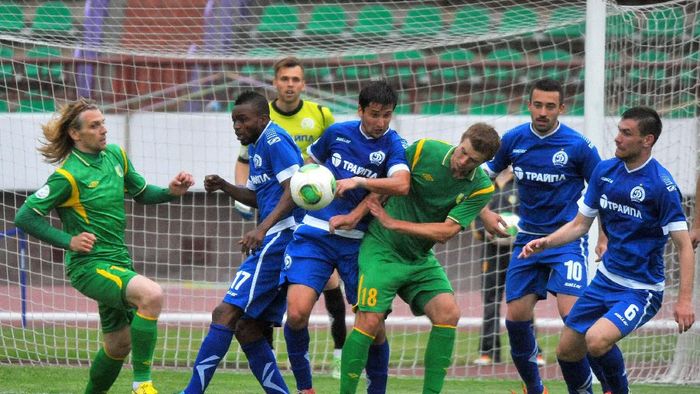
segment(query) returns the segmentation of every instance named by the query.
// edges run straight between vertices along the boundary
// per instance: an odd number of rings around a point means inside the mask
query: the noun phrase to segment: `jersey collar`
[[[642,169],[643,168],[653,159],[653,156],[650,155],[650,156],[645,163],[644,163],[640,166],[634,169],[630,170],[625,162],[623,162],[625,169],[628,173],[632,173]]]
[[[361,121],[359,122],[359,126],[358,128],[361,134],[367,139],[371,140],[375,140],[380,138],[388,133],[391,129],[390,127],[379,137],[375,138],[368,135],[363,130]]]
[[[554,134],[560,129],[561,123],[562,122],[557,121],[557,124],[555,128],[550,132],[544,135],[541,134],[534,129],[531,121],[529,125],[531,132],[536,136],[541,139],[547,138],[548,137]]]
[[[254,145],[258,145],[257,144],[265,133],[265,131],[269,128],[272,123],[271,119],[261,132],[258,138],[255,142]]]
[[[291,111],[287,112],[282,111],[276,104],[276,99],[270,103],[274,111],[283,116],[292,116],[298,113],[302,108],[304,104],[304,100],[300,100],[300,101],[297,107]]]
[[[75,148],[74,148],[71,153],[73,155],[83,164],[86,166],[96,165],[100,164],[105,153],[106,152],[102,151],[97,154],[93,154],[82,152]]]

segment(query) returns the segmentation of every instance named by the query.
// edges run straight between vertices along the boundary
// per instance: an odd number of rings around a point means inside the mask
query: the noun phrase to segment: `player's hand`
[[[482,220],[485,229],[490,235],[506,238],[512,236],[505,231],[508,227],[508,223],[498,214],[490,210],[486,209],[481,211],[480,216]]]
[[[235,201],[234,206],[235,210],[239,213],[244,220],[249,220],[253,219],[254,215],[254,210],[253,208],[238,201]]]
[[[194,185],[194,180],[193,176],[189,173],[182,171],[175,176],[171,181],[169,185],[169,191],[171,195],[176,196],[181,196],[185,194],[190,187]]]
[[[72,236],[69,247],[71,251],[83,253],[89,253],[92,249],[96,240],[96,237],[93,233],[83,232],[73,237]]]
[[[244,235],[242,239],[238,242],[241,246],[241,252],[246,256],[251,254],[260,247],[265,236],[265,232],[254,229]]]
[[[697,248],[700,243],[700,228],[692,228],[690,231],[690,236],[692,244],[693,249]]]
[[[674,318],[678,325],[678,332],[682,333],[689,330],[692,326],[695,320],[694,306],[690,302],[678,301],[674,308]]]
[[[371,199],[367,200],[367,205],[369,209],[371,214],[385,227],[391,229],[391,224],[394,219],[390,216],[388,214],[382,205],[378,201]]]
[[[361,187],[361,185],[366,178],[359,177],[354,177],[342,179],[336,181],[336,197],[343,197],[343,195],[346,191]]]
[[[228,182],[226,181],[218,175],[214,174],[215,175],[209,175],[205,176],[204,183],[205,190],[210,193],[222,189]]]
[[[329,223],[329,232],[334,233],[336,229],[341,230],[354,230],[361,219],[361,217],[354,217],[357,215],[347,214],[343,215],[337,215],[330,218]]]
[[[600,239],[595,248],[596,257],[595,262],[599,262],[602,261],[603,256],[607,250],[607,241],[605,242],[601,242]]]
[[[545,249],[548,243],[547,238],[538,238],[527,243],[523,248],[521,252],[518,256],[518,258],[527,258],[534,254],[538,253]]]

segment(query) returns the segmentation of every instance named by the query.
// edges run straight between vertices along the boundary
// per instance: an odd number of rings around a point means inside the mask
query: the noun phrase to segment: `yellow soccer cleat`
[[[158,392],[153,385],[153,383],[149,381],[150,382],[145,382],[140,384],[135,390],[132,390],[132,394],[157,394]]]

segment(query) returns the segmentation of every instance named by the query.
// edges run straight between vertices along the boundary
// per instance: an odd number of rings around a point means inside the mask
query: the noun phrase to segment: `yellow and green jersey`
[[[88,154],[74,149],[62,164],[49,178],[46,184],[27,199],[25,205],[43,217],[55,208],[63,225],[63,230],[72,236],[85,232],[96,235],[96,241],[91,252],[86,254],[66,250],[66,273],[70,273],[71,269],[81,264],[98,260],[126,266],[131,264],[131,258],[125,243],[126,218],[124,201],[125,193],[136,196],[143,192],[147,186],[145,179],[135,171],[124,150],[116,145],[107,145],[105,150],[97,154]]]
[[[463,229],[469,225],[489,201],[494,191],[494,187],[488,176],[480,167],[475,168],[465,179],[454,179],[449,162],[456,147],[440,141],[428,139],[421,139],[406,149],[407,160],[411,170],[411,179],[409,195],[403,196],[392,196],[388,199],[385,209],[390,216],[396,219],[418,223],[442,223],[448,218],[461,225]],[[389,230],[382,226],[377,220],[373,220],[367,234],[376,238],[389,248],[395,251],[407,261],[421,263],[431,253],[434,241]]]
[[[334,123],[334,119],[331,112],[328,108],[314,102],[301,100],[299,106],[291,112],[282,112],[275,104],[275,100],[269,103],[271,120],[281,127],[290,134],[301,151],[305,161],[308,156],[306,150],[309,145],[319,138],[326,128]],[[248,162],[248,155],[247,146],[242,146],[239,155],[239,159],[245,162]]]

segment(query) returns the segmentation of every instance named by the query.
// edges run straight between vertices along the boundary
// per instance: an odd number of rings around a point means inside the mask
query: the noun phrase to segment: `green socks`
[[[85,391],[86,394],[106,393],[110,388],[120,373],[124,361],[123,359],[119,360],[109,357],[104,350],[104,348],[101,348],[94,359],[90,368],[89,375],[89,381]]]
[[[425,367],[425,373],[423,389],[423,393],[440,393],[442,389],[447,370],[451,364],[456,334],[456,327],[443,325],[433,325],[429,337],[424,359]]]
[[[132,355],[132,359],[134,378],[134,382],[145,382],[151,380],[151,366],[157,339],[157,319],[146,317],[137,313],[134,318],[131,324]]]
[[[374,338],[365,333],[353,328],[343,347],[341,362],[341,371],[340,394],[355,394],[360,376],[367,362],[369,349]]]

